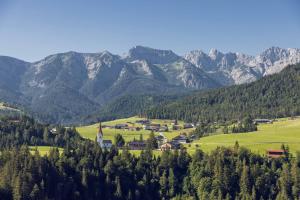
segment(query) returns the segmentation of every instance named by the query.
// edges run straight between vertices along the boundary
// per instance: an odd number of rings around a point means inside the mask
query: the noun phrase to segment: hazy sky
[[[135,45],[143,45],[155,48],[166,49],[171,49],[176,53],[182,55],[191,50],[200,49],[207,52],[212,48],[216,48],[222,51],[242,52],[254,55],[271,46],[290,47],[300,48],[300,0],[209,0],[205,1],[197,0],[108,0],[104,1],[80,0],[0,0],[0,55],[6,55],[23,59],[29,61],[36,61],[50,54],[72,50],[82,52],[98,52],[106,50],[116,54],[122,54]]]

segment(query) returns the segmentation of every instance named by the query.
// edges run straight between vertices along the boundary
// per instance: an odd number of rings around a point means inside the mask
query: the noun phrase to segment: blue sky
[[[105,50],[118,54],[126,53],[132,46],[141,45],[163,49],[171,49],[176,53],[182,55],[191,50],[200,49],[207,52],[212,48],[216,48],[222,51],[242,52],[254,55],[271,46],[290,47],[300,48],[300,1],[296,0],[172,0],[94,0],[4,0],[0,0],[0,55],[6,55],[23,59],[29,61],[36,61],[50,54],[72,50],[82,52],[99,52]]]

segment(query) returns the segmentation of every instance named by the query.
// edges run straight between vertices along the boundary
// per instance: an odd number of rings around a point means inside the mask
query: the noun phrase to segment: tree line
[[[0,199],[84,199],[165,199],[244,199],[300,199],[300,158],[299,154],[293,159],[289,153],[279,159],[270,159],[266,157],[254,154],[236,144],[233,148],[218,148],[209,155],[198,149],[191,157],[183,148],[179,151],[168,151],[162,152],[161,156],[154,156],[150,149],[141,152],[140,156],[132,155],[126,148],[119,152],[114,146],[110,151],[102,150],[97,144],[90,141],[79,142],[76,147],[67,145],[61,155],[57,149],[53,148],[47,156],[41,156],[37,150],[32,153],[27,146],[15,147],[9,150],[2,150],[0,156]]]
[[[3,149],[13,147],[20,146],[24,144],[34,146],[45,146],[45,145],[49,146],[64,147],[68,144],[69,145],[73,145],[83,139],[81,137],[74,128],[67,128],[59,126],[55,126],[55,127],[44,124],[39,123],[32,118],[25,116],[16,116],[14,117],[5,117],[0,120],[0,150]]]

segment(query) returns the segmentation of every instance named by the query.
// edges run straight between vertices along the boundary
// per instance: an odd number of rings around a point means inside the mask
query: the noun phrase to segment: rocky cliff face
[[[290,64],[294,64],[300,62],[300,49],[284,49],[277,47],[271,47],[263,52],[257,56],[251,56],[239,53],[223,53],[213,49],[207,55],[203,52],[198,50],[192,51],[184,56],[186,60],[187,60],[196,66],[202,69],[212,77],[223,85],[227,85],[238,84],[246,83],[254,81],[264,76],[280,72],[282,69]]]

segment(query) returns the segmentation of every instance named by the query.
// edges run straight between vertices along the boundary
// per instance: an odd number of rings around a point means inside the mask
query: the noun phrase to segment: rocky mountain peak
[[[210,50],[208,55],[209,55],[210,58],[214,60],[216,60],[220,59],[223,55],[223,53],[219,51],[218,50],[213,48],[213,49]]]
[[[136,60],[146,60],[151,63],[156,64],[166,64],[172,62],[173,62],[179,58],[180,57],[173,52],[174,51],[168,50],[163,50],[155,49],[147,47],[141,46],[136,46],[130,49],[128,54],[127,59],[131,61]]]

